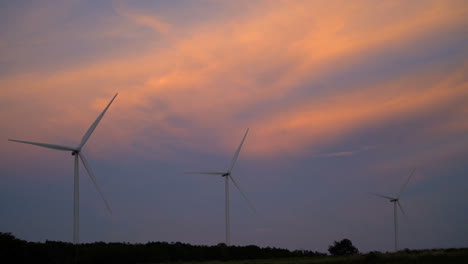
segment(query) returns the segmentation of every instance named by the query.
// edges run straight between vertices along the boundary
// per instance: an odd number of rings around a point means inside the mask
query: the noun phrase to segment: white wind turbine
[[[112,99],[102,113],[101,113],[88,130],[83,137],[79,145],[75,147],[64,146],[60,145],[41,143],[9,139],[9,141],[12,141],[21,143],[30,144],[46,148],[54,149],[64,151],[71,151],[71,153],[74,157],[74,202],[73,225],[73,243],[78,245],[79,241],[79,160],[80,158],[88,174],[95,186],[110,213],[111,213],[111,209],[100,188],[97,183],[96,179],[84,155],[81,151],[83,147],[95,129],[114,100],[118,94],[118,92]]]
[[[397,232],[397,204],[404,216],[406,214],[405,213],[402,206],[400,202],[400,197],[415,171],[415,169],[413,169],[410,174],[407,180],[396,197],[392,197],[374,193],[370,193],[373,195],[383,198],[387,199],[394,204],[394,243],[395,251],[397,251],[397,241],[398,237]]]
[[[232,159],[228,170],[224,172],[188,172],[191,174],[217,175],[219,175],[225,178],[225,211],[226,225],[225,229],[226,235],[226,245],[229,246],[230,244],[230,225],[229,218],[230,220],[229,211],[229,178],[232,181],[244,198],[248,203],[252,210],[255,212],[255,209],[253,205],[241,189],[237,182],[234,179],[232,175],[232,171],[238,157],[243,144],[249,130],[248,128],[239,146]]]

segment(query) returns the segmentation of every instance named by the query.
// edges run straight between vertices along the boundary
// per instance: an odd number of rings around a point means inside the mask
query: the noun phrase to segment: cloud
[[[340,92],[335,95],[329,96],[323,101],[314,99],[293,107],[278,115],[272,115],[261,121],[261,140],[255,143],[260,149],[256,151],[267,152],[273,148],[288,151],[295,151],[298,147],[303,149],[315,145],[319,145],[327,141],[332,141],[354,131],[397,119],[404,119],[435,111],[439,108],[449,106],[460,98],[466,96],[468,84],[465,79],[466,67],[451,73],[425,73],[420,76],[412,76],[405,80],[397,80],[379,84],[379,89],[374,89],[375,84],[344,95]],[[431,74],[434,78],[426,78],[427,74]],[[273,140],[276,138],[282,137],[284,140]]]
[[[274,231],[272,228],[262,227],[264,228],[256,228],[255,231],[257,232],[266,233],[270,233]]]
[[[97,147],[102,152],[116,141],[123,142],[119,147],[142,155],[175,156],[175,148],[216,153],[231,153],[246,126],[252,128],[244,154],[261,157],[303,152],[312,149],[319,151],[326,145],[342,139],[355,132],[393,120],[415,118],[444,108],[467,95],[466,65],[449,65],[437,60],[412,67],[401,64],[387,70],[395,53],[404,55],[417,53],[427,39],[466,28],[466,6],[463,2],[429,1],[423,6],[417,3],[382,2],[366,1],[344,3],[340,1],[312,2],[267,2],[257,4],[243,14],[219,22],[208,20],[187,30],[165,23],[156,15],[150,15],[135,8],[117,6],[117,10],[123,17],[117,21],[122,30],[133,31],[135,23],[149,28],[163,35],[177,30],[178,36],[164,38],[165,44],[137,49],[117,55],[111,53],[83,61],[78,56],[76,64],[43,74],[36,71],[4,76],[0,80],[3,89],[1,103],[11,102],[9,112],[0,114],[1,123],[17,119],[11,125],[28,137],[27,127],[38,124],[36,137],[46,137],[52,126],[54,134],[62,134],[72,138],[80,138],[101,107],[118,90],[120,94],[106,118],[107,125],[98,128],[106,136]],[[353,76],[348,73],[361,67],[377,72],[371,75],[364,71]],[[466,47],[453,56],[466,59]],[[333,156],[352,155],[352,151],[327,154]],[[15,134],[14,128],[5,128],[1,134]],[[443,43],[434,47],[437,52],[444,53]],[[106,32],[104,25],[96,25],[100,32]],[[127,46],[129,50],[140,45],[135,43]],[[381,72],[372,68],[383,64]],[[397,71],[397,67],[404,67],[404,72]],[[35,119],[42,119],[43,123],[35,123]],[[152,41],[162,37],[153,35]],[[34,112],[27,104],[34,105]]]
[[[337,152],[322,154],[313,155],[312,157],[314,158],[325,157],[325,158],[332,157],[340,157],[351,156],[362,152],[365,151],[373,150],[377,148],[377,146],[365,146],[361,148],[351,151],[345,151]]]
[[[151,14],[142,10],[135,9],[130,6],[124,4],[124,2],[119,2],[114,5],[114,10],[120,15],[126,18],[133,23],[142,26],[147,27],[158,33],[163,34],[168,34],[171,28],[170,24],[166,23],[160,18],[157,15]]]

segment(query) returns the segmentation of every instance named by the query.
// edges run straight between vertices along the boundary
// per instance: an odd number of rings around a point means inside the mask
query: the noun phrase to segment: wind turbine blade
[[[249,127],[246,131],[246,132],[237,150],[234,155],[233,160],[232,158],[230,166],[228,172],[229,173],[231,173],[236,161],[238,157],[243,144],[246,137],[248,133],[249,129]]]
[[[415,170],[414,168],[411,172],[411,173],[404,185],[402,187],[397,197],[397,198],[401,198],[400,197],[408,183],[409,183],[410,179],[413,175],[415,171]]]
[[[397,203],[400,209],[404,216],[406,216],[406,214],[404,210],[403,211],[403,207],[402,207],[400,202],[398,200]]]
[[[256,212],[256,210],[252,203],[247,197],[241,189],[240,187],[234,179],[232,175],[227,176],[229,177],[237,188],[244,198],[246,200],[253,211]]]
[[[95,186],[100,195],[104,202],[109,212],[112,214],[112,211],[100,188],[92,171],[86,159],[82,153],[78,153],[78,154],[81,159],[84,166]]]
[[[187,174],[195,174],[210,175],[223,175],[227,172],[184,172]]]
[[[81,149],[87,141],[97,126],[112,103],[118,94],[117,92],[115,95],[104,110],[103,111],[94,122],[85,134],[82,139],[81,143],[79,144],[78,149]]]
[[[21,143],[34,145],[47,148],[59,150],[64,151],[75,151],[76,149],[71,147],[58,145],[53,144],[41,143],[25,141],[10,139],[7,140],[14,142],[18,142]]]
[[[374,193],[367,193],[369,194],[383,198],[391,200],[395,199],[395,198],[388,196],[378,194]]]

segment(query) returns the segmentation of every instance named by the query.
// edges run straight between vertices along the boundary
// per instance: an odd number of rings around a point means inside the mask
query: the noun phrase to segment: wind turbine
[[[255,209],[253,205],[241,189],[237,182],[234,179],[232,175],[232,171],[240,152],[245,139],[249,130],[248,128],[231,161],[230,165],[227,171],[221,172],[188,172],[191,174],[217,175],[225,178],[225,211],[226,225],[225,229],[226,235],[226,245],[230,247],[230,225],[229,204],[229,179],[231,180],[247,202],[253,211],[255,212]]]
[[[78,245],[79,241],[79,160],[80,158],[88,174],[91,179],[104,202],[109,212],[112,213],[110,207],[101,190],[97,183],[96,179],[91,169],[87,160],[84,155],[81,151],[83,147],[89,138],[118,94],[118,92],[112,99],[107,106],[94,122],[88,130],[84,135],[79,145],[75,147],[64,146],[60,145],[33,142],[18,140],[8,139],[10,141],[34,145],[42,147],[47,148],[64,151],[71,151],[71,153],[74,157],[74,196],[73,231],[73,243]]]
[[[406,214],[405,213],[402,206],[400,202],[400,197],[410,180],[415,171],[415,169],[413,169],[410,174],[407,180],[396,197],[392,197],[374,193],[370,193],[373,195],[383,198],[388,199],[392,204],[393,202],[394,210],[394,243],[395,251],[397,251],[397,237],[398,239],[397,232],[397,204],[404,216]]]

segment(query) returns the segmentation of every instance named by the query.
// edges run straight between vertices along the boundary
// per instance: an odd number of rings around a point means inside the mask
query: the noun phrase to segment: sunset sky
[[[235,245],[259,245],[326,252],[332,241],[349,238],[360,251],[393,250],[393,206],[386,200],[372,196],[368,192],[396,195],[412,169],[416,171],[401,199],[407,217],[399,215],[400,249],[468,247],[468,2],[463,0],[387,1],[240,0],[120,1],[25,1],[1,1],[0,9],[0,232],[11,232],[19,238],[34,241],[56,240],[72,242],[73,196],[73,156],[68,153],[10,142],[8,138],[75,146],[115,93],[119,94],[83,150],[113,211],[111,216],[84,170],[80,167],[80,242],[109,241],[141,242],[158,241],[213,245],[224,241],[224,182],[222,177],[184,174],[192,170],[226,170],[246,128],[250,129],[233,174],[258,211],[253,213],[238,191],[231,184],[231,242]]]

